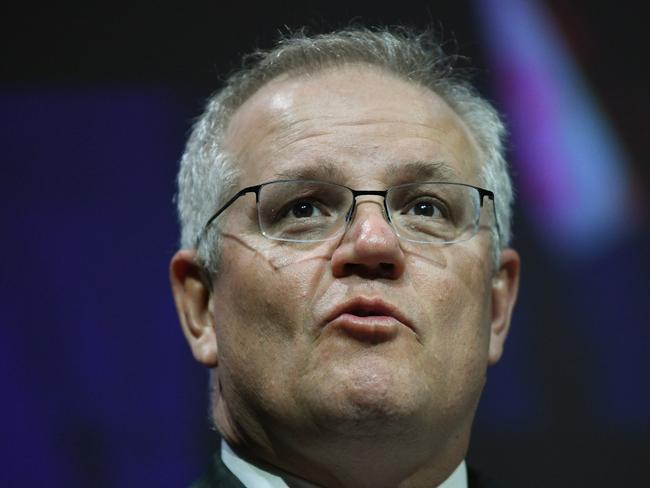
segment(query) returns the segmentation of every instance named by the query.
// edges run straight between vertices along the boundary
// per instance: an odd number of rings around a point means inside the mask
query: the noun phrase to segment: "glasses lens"
[[[304,181],[279,181],[266,184],[260,189],[258,205],[259,222],[262,233],[269,238],[288,241],[305,242],[321,241],[331,239],[342,233],[345,227],[345,215],[352,204],[353,196],[349,189],[335,184],[324,182],[302,180]]]
[[[391,215],[391,219],[399,236],[405,239],[416,242],[441,242],[445,243],[456,242],[469,239],[476,233],[480,211],[479,193],[475,188],[459,184],[443,183],[423,183],[402,185],[391,188],[387,196],[387,206]]]

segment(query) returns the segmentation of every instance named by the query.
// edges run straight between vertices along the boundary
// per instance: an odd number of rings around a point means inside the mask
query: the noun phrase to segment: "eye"
[[[312,202],[301,200],[302,201],[297,201],[292,204],[290,210],[291,215],[296,218],[307,218],[321,215],[322,213]]]
[[[413,208],[414,215],[433,216],[436,212],[436,207],[429,202],[417,202]]]
[[[436,218],[445,218],[447,214],[446,208],[443,203],[429,197],[428,199],[420,199],[405,209],[404,214],[409,214],[417,216]]]
[[[329,216],[329,212],[327,206],[317,200],[310,198],[302,198],[287,203],[284,207],[282,211],[278,212],[276,219],[279,220],[303,220],[312,219]]]

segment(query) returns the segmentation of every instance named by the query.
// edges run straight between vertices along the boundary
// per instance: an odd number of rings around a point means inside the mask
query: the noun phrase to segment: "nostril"
[[[355,263],[346,263],[343,267],[344,274],[349,275],[356,275],[366,279],[387,278],[392,278],[396,273],[396,266],[391,263],[382,263],[377,264],[376,266],[370,266],[365,264]]]

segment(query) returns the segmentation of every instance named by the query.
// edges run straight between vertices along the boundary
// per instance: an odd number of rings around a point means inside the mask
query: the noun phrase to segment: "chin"
[[[430,391],[406,365],[396,365],[391,361],[381,358],[366,358],[362,361],[352,359],[344,364],[334,364],[321,370],[320,379],[312,383],[306,399],[311,411],[313,419],[318,419],[318,423],[321,428],[333,431],[340,435],[365,436],[383,433],[396,433],[411,429],[412,425],[422,420],[422,413],[430,412],[431,401],[425,397],[425,393]]]

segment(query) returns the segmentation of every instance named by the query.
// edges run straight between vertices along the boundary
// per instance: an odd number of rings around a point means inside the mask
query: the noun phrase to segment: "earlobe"
[[[194,250],[179,250],[173,257],[170,264],[170,278],[172,290],[181,326],[185,336],[191,348],[194,358],[203,365],[211,368],[217,366],[218,360],[218,354],[214,320],[210,305],[210,291],[202,273],[202,268],[197,264]]]
[[[488,363],[493,366],[500,359],[511,322],[512,313],[518,292],[520,269],[520,259],[518,253],[512,249],[503,249],[501,253],[501,258],[499,268],[492,279],[492,318],[490,336]]]

